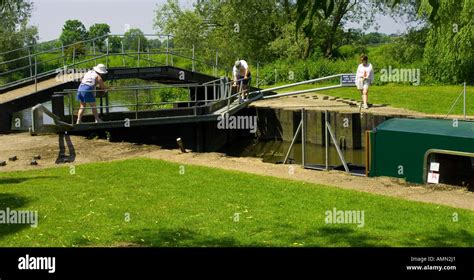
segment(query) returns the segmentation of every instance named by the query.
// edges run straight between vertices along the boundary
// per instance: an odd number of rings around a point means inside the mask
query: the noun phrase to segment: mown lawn
[[[37,229],[26,225],[0,225],[0,246],[121,246],[129,244],[137,244],[143,246],[357,246],[474,246],[474,212],[431,204],[420,203],[324,186],[204,167],[180,165],[163,161],[146,159],[135,159],[117,162],[77,165],[72,175],[70,167],[64,167],[24,172],[0,173],[0,209],[30,210],[39,212],[39,223]],[[364,227],[359,227],[355,224],[325,224],[325,211],[334,209],[341,210],[364,210]],[[459,221],[453,221],[453,213],[458,215]]]
[[[369,103],[382,104],[386,104],[393,107],[404,108],[411,110],[425,113],[446,115],[449,111],[453,103],[463,90],[463,86],[444,85],[440,86],[418,86],[404,85],[388,84],[381,86],[371,86],[369,93]],[[354,86],[321,91],[317,92],[320,94],[353,99],[360,100],[360,93]],[[466,91],[467,93],[467,115],[474,115],[474,86],[468,86]],[[461,96],[451,114],[455,114],[462,115],[463,111],[463,97]],[[288,92],[297,90],[314,88],[314,85],[305,85],[278,91],[281,92]]]

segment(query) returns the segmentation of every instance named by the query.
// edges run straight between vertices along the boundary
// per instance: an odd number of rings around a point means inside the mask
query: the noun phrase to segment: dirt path
[[[466,209],[474,210],[474,193],[456,187],[410,186],[397,180],[389,178],[370,178],[351,176],[339,171],[332,171],[328,172],[307,170],[297,165],[279,165],[263,162],[257,158],[242,158],[230,157],[216,153],[205,153],[201,154],[193,153],[182,154],[177,150],[162,150],[159,146],[138,145],[127,143],[111,143],[105,140],[88,140],[83,137],[71,136],[76,154],[74,163],[65,164],[79,164],[124,159],[135,157],[146,157],[165,160],[183,164],[189,164],[213,167],[250,173],[332,186],[348,189],[394,197],[415,201],[426,202]],[[0,167],[0,177],[2,172],[52,167],[65,165],[55,163],[58,156],[59,149],[58,144],[60,138],[56,135],[30,137],[26,132],[21,134],[0,135],[0,160],[6,160],[15,154],[19,159],[13,162],[7,161],[7,166]],[[41,155],[38,166],[29,166],[30,158],[37,154]]]

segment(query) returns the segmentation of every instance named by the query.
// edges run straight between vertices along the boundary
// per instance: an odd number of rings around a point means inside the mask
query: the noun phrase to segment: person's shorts
[[[247,86],[250,85],[252,78],[251,74],[250,76],[249,74],[248,79],[244,79],[244,77],[243,76],[239,76],[238,79],[238,80],[242,80],[242,84]]]
[[[88,85],[82,84],[81,84],[78,89],[76,97],[77,100],[83,103],[95,103],[96,101],[95,95],[94,92],[94,87]]]
[[[367,79],[363,80],[365,79],[358,78],[360,79],[357,79],[356,84],[358,90],[363,90],[364,88],[364,90],[368,89],[370,85],[370,81]]]

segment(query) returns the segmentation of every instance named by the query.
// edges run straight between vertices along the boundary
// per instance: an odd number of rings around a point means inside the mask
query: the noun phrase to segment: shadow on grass
[[[274,237],[275,240],[288,240],[284,246],[291,246],[295,243],[303,244],[307,247],[404,247],[474,247],[474,232],[462,228],[455,229],[444,226],[439,227],[433,231],[422,231],[415,234],[408,234],[399,236],[398,240],[393,240],[394,237],[390,235],[390,228],[380,233],[376,234],[360,229],[355,226],[334,226],[328,225],[307,230],[302,233],[293,233],[296,229],[290,225],[283,225]],[[267,244],[256,244],[250,246],[267,246]],[[398,229],[394,228],[391,230],[395,231]]]
[[[32,178],[0,178],[0,185],[3,184],[16,184],[24,182],[31,179]]]
[[[438,228],[436,232],[428,232],[423,235],[411,235],[407,239],[406,246],[417,246],[440,247],[474,247],[474,234],[464,229],[451,229],[445,226]]]
[[[189,229],[182,228],[178,229],[150,230],[151,229],[136,230],[119,234],[123,237],[123,242],[130,243],[141,246],[164,247],[268,247],[268,244],[256,242],[242,242],[232,237],[218,237],[201,234]],[[364,232],[357,232],[357,230],[345,227],[334,228],[328,227],[323,227],[308,231],[301,234],[292,234],[291,230],[283,234],[279,234],[275,235],[275,239],[284,241],[280,243],[279,247],[285,247],[292,246],[293,243],[299,243],[303,242],[307,246],[320,246],[332,247],[331,243],[336,247],[344,246],[347,247],[375,247],[380,240],[381,237],[371,236]],[[318,242],[317,238],[324,238],[329,240]],[[85,242],[83,245],[89,245]]]
[[[30,180],[43,179],[51,179],[58,178],[58,176],[36,176],[34,177],[30,177],[12,178],[0,178],[0,185],[5,184],[17,184],[25,182]]]
[[[26,198],[13,194],[0,194],[0,211],[7,211],[7,207],[11,211],[26,206],[30,201]],[[6,217],[3,217],[0,221],[0,239],[12,234],[20,231],[26,228],[31,228],[30,224],[10,224],[6,223]]]
[[[120,233],[119,236],[123,237],[123,242],[131,243],[142,246],[163,247],[237,247],[242,246],[237,240],[231,237],[217,237],[201,234],[193,230],[182,228],[177,229],[168,229],[156,230],[146,229],[129,231],[125,233]]]
[[[275,237],[282,240],[288,240],[288,247],[295,243],[302,244],[307,247],[367,247],[386,246],[383,238],[371,234],[363,230],[358,228],[354,225],[349,226],[331,225],[326,226],[316,227],[305,231],[301,233],[292,234],[291,232],[295,230],[294,228],[279,234]]]
[[[275,235],[271,237],[276,247],[291,247],[297,244],[307,247],[470,247],[474,246],[474,235],[465,229],[456,230],[450,230],[445,227],[440,227],[434,232],[422,232],[418,234],[408,234],[398,237],[401,239],[393,240],[392,236],[381,234],[372,234],[362,229],[338,226],[322,226],[302,232],[296,233],[291,229],[275,231]],[[114,234],[119,238],[120,242],[112,244],[112,247],[268,247],[270,244],[251,240],[239,240],[231,236],[221,237],[203,234],[193,230],[184,228],[170,229],[146,229],[134,230]],[[74,246],[94,246],[95,241],[79,237],[73,241]]]

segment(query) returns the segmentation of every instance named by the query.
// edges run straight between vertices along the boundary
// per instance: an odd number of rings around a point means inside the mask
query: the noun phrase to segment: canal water
[[[224,151],[228,156],[247,157],[253,157],[262,158],[263,162],[278,163],[282,163],[287,153],[291,143],[284,141],[259,141],[255,139],[248,141],[244,141],[230,145]],[[305,160],[307,165],[325,165],[326,160],[325,146],[307,143],[305,146],[306,152]],[[351,165],[360,166],[365,166],[365,149],[343,149],[342,153],[347,163]],[[293,148],[289,156],[289,162],[298,164],[302,164],[302,147],[301,143],[295,143]],[[335,146],[330,144],[328,154],[328,162],[330,166],[339,166],[343,164],[340,159]]]

